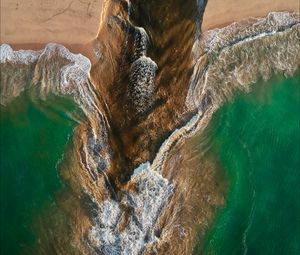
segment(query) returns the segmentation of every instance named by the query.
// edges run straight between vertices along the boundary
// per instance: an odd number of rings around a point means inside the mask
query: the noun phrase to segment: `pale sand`
[[[275,11],[299,11],[299,0],[208,0],[203,19],[202,31],[206,31],[210,29],[223,27],[237,21],[251,17],[261,17],[265,16],[269,13]]]
[[[1,0],[1,43],[16,44],[30,44],[34,43],[43,44],[50,42],[69,44],[84,44],[89,42],[95,38],[98,32],[100,20],[101,11],[103,7],[103,0]]]
[[[97,36],[101,22],[101,16],[105,3],[113,0],[1,0],[0,43],[8,43],[15,49],[31,49],[36,50],[44,48],[47,43],[52,42],[61,43],[76,53],[81,53],[90,58],[93,62],[96,60],[93,51],[92,42]],[[207,8],[204,15],[203,26],[203,31],[217,27],[222,27],[231,23],[245,18],[254,17],[265,16],[272,11],[299,11],[299,0],[208,0]]]

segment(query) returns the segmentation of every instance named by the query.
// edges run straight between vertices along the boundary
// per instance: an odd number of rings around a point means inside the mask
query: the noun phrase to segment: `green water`
[[[65,112],[70,112],[75,107],[68,101],[55,98],[49,98],[48,103],[42,101],[38,102],[33,102],[28,94],[23,94],[5,107],[1,106],[1,124],[0,135],[1,153],[0,176],[0,193],[1,197],[0,218],[1,227],[0,234],[0,239],[1,255],[32,254],[28,251],[28,247],[33,247],[38,238],[34,229],[34,220],[39,216],[40,212],[50,206],[55,205],[55,197],[62,186],[57,169],[74,129],[75,123]]]
[[[292,78],[287,79],[281,78],[273,78],[268,84],[260,82],[254,87],[254,91],[250,94],[238,95],[233,102],[228,103],[215,114],[207,132],[212,138],[211,152],[215,154],[223,169],[226,173],[230,182],[225,207],[221,209],[204,245],[204,254],[231,255],[239,254],[262,255],[276,254],[283,255],[300,254],[299,244],[300,240],[300,166],[299,162],[300,130],[299,126],[300,120],[300,94],[299,73]],[[202,254],[203,250],[196,247],[195,254]]]

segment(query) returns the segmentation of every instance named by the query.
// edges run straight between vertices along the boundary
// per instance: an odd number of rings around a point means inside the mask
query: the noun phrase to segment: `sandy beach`
[[[215,28],[220,28],[230,24],[233,22],[237,21],[251,17],[262,17],[267,15],[268,13],[276,11],[299,11],[299,0],[263,0],[265,1],[258,0],[254,0],[250,1],[246,0],[238,0],[240,1],[232,0],[208,0],[208,2],[204,14],[202,26],[202,30],[205,31]]]
[[[11,180],[5,181],[8,188],[2,192],[6,197],[4,221],[8,224],[0,238],[0,243],[6,244],[7,254],[63,254],[82,255],[140,254],[177,255],[192,254],[196,243],[204,255],[202,247],[218,213],[226,202],[228,187],[220,152],[214,151],[208,154],[210,148],[222,144],[210,138],[216,137],[215,128],[204,134],[215,112],[237,94],[251,91],[258,79],[268,80],[273,73],[282,73],[287,76],[292,75],[300,67],[299,13],[272,12],[278,10],[297,10],[294,0],[289,1],[293,6],[280,1],[282,8],[267,0],[261,9],[258,0],[251,4],[243,0],[209,1],[204,19],[204,30],[218,26],[224,28],[205,32],[198,37],[197,16],[201,21],[205,6],[199,7],[196,0],[164,0],[158,1],[104,0],[22,0],[22,5],[14,0],[3,0],[1,12],[1,42],[10,44],[15,49],[34,49],[40,52],[27,51],[17,52],[7,45],[1,45],[1,77],[0,103],[5,107],[28,95],[24,100],[32,102],[34,111],[20,105],[8,111],[7,130],[10,136],[4,134],[3,150],[6,154],[8,143],[13,148],[11,159],[21,158],[15,165],[10,159],[0,170],[3,176],[14,173]],[[19,168],[29,169],[31,161],[27,156],[40,156],[42,161],[34,164],[34,172],[27,178],[35,178],[49,161],[38,147],[46,148],[44,140],[49,140],[50,147],[64,149],[63,155],[59,150],[52,168],[41,178],[48,184],[50,170],[64,186],[50,195],[29,180],[25,179],[28,173],[20,174]],[[243,130],[252,129],[247,120],[237,137],[234,132],[224,140],[231,150],[232,141],[239,145],[229,156],[234,166],[236,157],[240,156],[245,165],[255,168],[252,157],[243,141]],[[68,144],[54,146],[55,138],[52,133],[59,135],[64,131],[55,123],[51,124],[50,133],[39,119],[48,110],[52,112],[45,117],[61,121],[64,117],[68,123],[74,120],[76,126],[66,133]],[[12,229],[13,217],[20,219],[25,215],[28,229],[34,231],[36,248],[27,243],[27,234],[16,240],[16,231],[25,225],[23,220]],[[41,145],[30,140],[28,146],[23,147],[28,132],[23,127],[28,118],[28,110],[38,117],[31,132]],[[241,218],[241,241],[244,242],[244,221],[251,222],[253,192],[240,200],[243,204],[252,205]],[[32,214],[23,209],[31,195],[41,193],[44,198],[36,200],[51,205],[38,211],[35,200]],[[284,122],[287,110],[293,112],[294,106],[287,108],[280,106],[282,117],[278,123]],[[242,178],[249,185],[256,176],[249,172]],[[20,128],[24,135],[18,138],[20,149],[13,140]],[[27,196],[19,196],[25,185],[31,188]],[[18,130],[13,131],[10,119],[15,119],[19,124]],[[270,196],[276,208],[278,202],[270,188]],[[53,44],[42,50],[50,41],[62,44],[68,49]],[[254,134],[249,133],[249,140],[255,148],[260,140],[253,144]],[[247,112],[240,108],[234,122]],[[223,27],[229,23],[249,18],[246,22],[242,21]],[[90,58],[92,65],[88,59],[72,53],[80,53]],[[90,10],[100,11],[90,18]],[[226,126],[226,118],[216,129]],[[21,252],[8,251],[16,246]],[[265,113],[272,118],[274,110]],[[221,234],[221,238],[237,236]],[[249,17],[266,16],[260,20]],[[276,122],[269,131],[276,130]],[[235,190],[243,194],[244,188]],[[266,211],[263,203],[260,211]],[[20,157],[21,148],[25,157]],[[258,150],[256,154],[261,159],[261,154]],[[276,219],[273,226],[278,229]],[[265,142],[267,151],[270,144]]]
[[[87,43],[97,36],[103,0],[18,0],[1,0],[1,43],[17,44],[24,43],[42,43],[53,42],[71,44],[75,43],[78,44]]]
[[[44,48],[47,43],[53,42],[62,44],[75,53],[81,53],[89,58],[93,61],[95,57],[92,50],[93,47],[91,43],[97,36],[101,22],[101,14],[104,7],[105,1],[101,0],[23,0],[1,0],[1,25],[0,42],[10,44],[14,50],[25,49],[39,50]],[[236,21],[250,17],[266,16],[270,11],[295,11],[299,10],[299,4],[298,0],[291,0],[287,1],[281,0],[267,0],[263,1],[257,0],[251,1],[241,0],[237,2],[233,0],[209,0],[204,14],[203,25],[203,31],[218,27],[222,27]]]

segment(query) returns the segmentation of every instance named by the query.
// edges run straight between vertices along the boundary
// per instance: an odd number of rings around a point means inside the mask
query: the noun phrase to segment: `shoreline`
[[[208,2],[204,13],[202,25],[202,30],[203,32],[217,28],[221,28],[229,25],[235,22],[240,22],[247,19],[256,18],[261,18],[267,16],[271,12],[282,12],[286,11],[288,12],[299,11],[300,7],[300,2],[297,0],[283,1],[285,0],[268,0],[262,1],[258,0],[250,1],[245,1],[242,4],[240,0],[238,4],[233,0],[226,1],[220,0],[208,0]]]
[[[117,236],[125,242],[129,239],[128,247],[137,252],[153,248],[164,251],[163,242],[171,241],[173,236],[178,230],[171,224],[165,228],[163,219],[178,208],[176,196],[172,198],[173,186],[178,185],[178,179],[173,177],[179,174],[176,165],[167,166],[171,153],[187,139],[204,129],[215,110],[238,89],[246,91],[251,89],[251,85],[260,74],[268,78],[268,70],[256,69],[255,54],[259,54],[259,48],[255,43],[268,50],[270,57],[264,65],[272,70],[284,71],[288,74],[293,72],[293,65],[299,65],[299,60],[292,59],[297,57],[297,44],[293,49],[296,53],[292,53],[285,47],[284,41],[294,44],[294,35],[297,31],[297,27],[290,28],[282,33],[277,31],[269,37],[256,37],[252,40],[239,41],[239,47],[231,42],[235,39],[243,38],[252,31],[239,31],[238,23],[206,35],[199,41],[194,43],[202,48],[195,47],[196,63],[191,81],[189,85],[189,91],[185,102],[181,102],[183,107],[176,109],[184,113],[196,113],[191,119],[185,114],[186,121],[183,127],[174,126],[167,139],[163,141],[153,160],[147,160],[138,167],[134,168],[129,180],[117,185],[111,183],[114,177],[113,160],[110,150],[114,149],[116,153],[125,153],[117,150],[123,147],[114,146],[113,142],[114,136],[110,126],[110,108],[101,101],[105,95],[103,90],[94,91],[95,87],[88,78],[87,66],[82,70],[69,68],[73,73],[64,73],[65,77],[71,77],[65,85],[61,79],[61,69],[65,70],[65,62],[60,70],[53,69],[55,76],[61,84],[54,84],[57,93],[66,94],[73,94],[80,105],[87,110],[87,115],[91,117],[89,125],[83,125],[76,130],[77,137],[75,153],[82,169],[73,173],[68,177],[72,187],[81,196],[85,195],[93,201],[91,208],[97,216],[91,219],[92,228],[88,233],[88,243],[95,251],[107,248],[105,241],[112,234]],[[248,48],[253,50],[253,59],[248,60],[251,73],[245,73],[238,57],[234,59],[229,57],[241,52],[239,50]],[[292,21],[298,15],[285,13],[283,14],[272,14],[269,18],[276,22],[276,29]],[[255,23],[258,33],[264,34],[268,29],[275,29],[263,18],[243,24],[243,26],[250,26]],[[140,226],[133,220],[126,224],[129,209],[133,214],[130,218],[136,217],[145,229],[150,229],[146,248],[140,247],[141,243],[145,242],[144,233],[139,230]],[[39,65],[35,66],[34,70],[40,70],[41,76],[34,77],[36,81],[47,80],[48,76],[44,69],[51,60],[45,58],[40,60]],[[239,68],[237,74],[221,61],[231,61]],[[41,93],[53,92],[51,82],[43,85]],[[286,59],[276,59],[276,54],[272,55],[273,51],[287,53]],[[275,41],[279,41],[283,48],[267,48]],[[111,249],[124,249],[116,240]],[[105,221],[110,212],[115,212],[110,222]],[[55,55],[52,59],[56,65],[61,56]],[[151,211],[146,212],[138,209],[151,206]],[[222,52],[220,47],[227,43],[229,47]],[[160,201],[152,201],[152,195],[161,199]],[[114,167],[119,171],[123,170],[121,164]],[[220,73],[221,82],[213,75]],[[158,241],[155,231],[161,232]],[[133,36],[144,36],[140,31]],[[173,125],[172,120],[166,121],[169,126]],[[131,232],[130,228],[134,228],[138,235]],[[141,153],[147,153],[150,148],[146,148]],[[137,52],[145,59],[144,52]],[[133,45],[138,49],[145,45]],[[80,60],[76,65],[80,66],[84,62]],[[232,80],[223,80],[224,75]],[[118,232],[119,228],[123,229],[122,235]],[[214,84],[223,84],[223,87],[218,87]],[[136,187],[140,188],[139,193],[135,192]],[[293,60],[289,67],[286,63],[291,62],[289,58]],[[143,73],[143,69],[135,71]],[[139,153],[136,157],[141,161]],[[81,70],[85,72],[82,78]],[[74,55],[64,50],[69,55]],[[105,254],[110,254],[108,249]],[[229,30],[231,34],[225,34]],[[105,191],[105,197],[101,192]],[[112,226],[115,232],[111,232]],[[149,60],[147,63],[154,64]],[[102,74],[106,71],[104,67]],[[94,209],[99,207],[103,209]],[[206,65],[206,69],[202,68]]]
[[[66,48],[71,52],[75,54],[80,54],[88,58],[91,62],[93,64],[97,62],[97,58],[95,53],[95,49],[92,42],[85,44],[67,44],[55,43],[55,44],[64,46]],[[5,43],[7,44],[15,51],[24,50],[43,51],[49,43],[25,43],[11,44]]]
[[[94,36],[84,37],[74,32],[71,41],[68,36],[56,35],[55,29],[49,25],[45,26],[36,24],[37,20],[23,22],[25,27],[22,32],[14,32],[14,35],[6,36],[6,31],[9,23],[19,22],[18,19],[23,19],[19,12],[25,7],[27,11],[29,5],[31,5],[32,0],[26,3],[19,4],[14,2],[6,3],[7,0],[4,1],[1,11],[6,8],[12,13],[9,18],[12,21],[2,21],[0,41],[1,44],[9,44],[15,50],[41,50],[49,43],[54,43],[61,44],[75,53],[79,53],[89,58],[93,64],[97,62],[97,57],[94,50],[97,49],[97,41],[101,35],[101,30],[109,9],[110,4],[102,0],[98,0],[94,3],[97,7],[97,13],[92,13],[98,18],[99,22],[94,21],[94,25],[89,25],[88,29]],[[202,31],[204,32],[218,28],[222,28],[236,22],[240,23],[249,19],[265,17],[268,13],[285,11],[290,12],[296,11],[300,9],[300,3],[296,0],[292,0],[288,2],[281,0],[272,1],[268,0],[263,3],[258,0],[253,1],[244,5],[237,5],[235,1],[209,0],[206,6],[203,17],[202,26]],[[79,2],[70,6],[74,8],[73,12],[78,13],[72,18],[80,18],[84,20],[83,23],[88,21],[89,16],[85,17],[83,11],[87,6],[79,1]],[[42,40],[38,39],[34,39],[41,32],[35,31],[30,31],[30,23],[35,25],[40,29],[52,30],[51,34],[44,36]],[[63,14],[59,14],[59,19],[54,26],[56,26],[60,19],[69,19],[70,14],[67,12]],[[21,34],[25,31],[30,34],[30,39],[24,41]],[[63,1],[59,3],[58,13],[65,9],[59,5],[63,6],[67,4]],[[12,17],[14,12],[18,12],[16,18]],[[46,8],[42,6],[37,7],[36,13],[41,8]],[[67,32],[68,23],[65,28]],[[81,25],[77,24],[80,30]],[[11,8],[15,4],[15,9]],[[89,8],[93,7],[90,4]],[[79,40],[76,39],[78,36]]]

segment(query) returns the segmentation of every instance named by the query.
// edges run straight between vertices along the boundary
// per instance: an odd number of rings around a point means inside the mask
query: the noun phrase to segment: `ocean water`
[[[74,106],[69,101],[52,97],[48,98],[47,102],[32,100],[28,92],[21,95],[5,107],[1,106],[1,118],[0,141],[1,150],[0,179],[0,197],[1,195],[0,218],[1,227],[0,234],[0,239],[1,255],[33,254],[30,251],[34,246],[38,239],[34,226],[42,211],[47,209],[48,206],[55,206],[56,196],[63,185],[60,180],[58,171],[59,163],[62,160],[64,151],[70,142],[74,127],[76,123],[66,112],[72,112]]]
[[[211,146],[210,153],[213,153],[225,172],[229,181],[229,188],[225,205],[219,212],[215,222],[204,244],[196,246],[195,254],[237,255],[241,254],[260,255],[285,255],[300,254],[300,165],[299,161],[300,131],[300,78],[299,73],[291,78],[275,77],[267,82],[258,82],[250,94],[240,94],[231,102],[226,104],[216,113],[205,134],[211,137]]]

